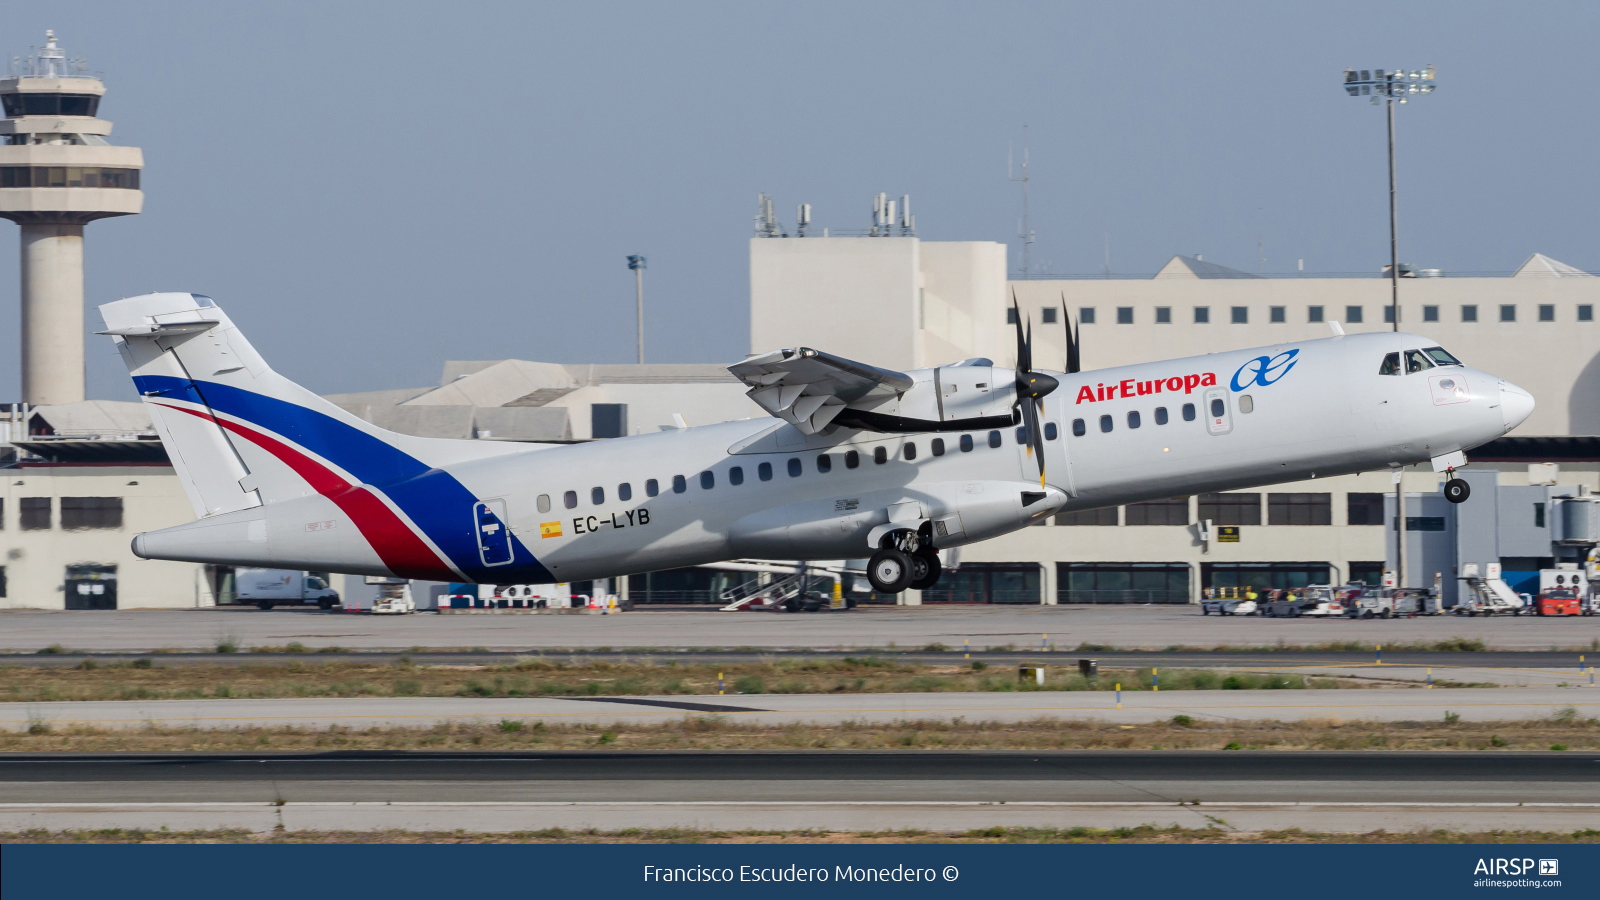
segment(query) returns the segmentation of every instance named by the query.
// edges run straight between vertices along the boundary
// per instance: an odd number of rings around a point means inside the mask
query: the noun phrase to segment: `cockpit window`
[[[1421,350],[1410,350],[1406,352],[1406,368],[1408,374],[1419,372],[1435,366]]]
[[[1397,375],[1401,374],[1400,361],[1400,354],[1397,352],[1392,352],[1385,356],[1380,369],[1380,375]]]
[[[1437,364],[1441,366],[1459,366],[1463,364],[1441,347],[1432,347],[1430,348],[1425,348],[1422,352],[1428,355]]]

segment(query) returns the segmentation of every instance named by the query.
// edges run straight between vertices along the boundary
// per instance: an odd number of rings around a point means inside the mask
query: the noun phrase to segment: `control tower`
[[[88,76],[82,59],[68,61],[50,30],[44,48],[14,62],[11,75],[0,79],[0,97],[6,118],[0,122],[0,215],[21,226],[21,400],[38,406],[85,400],[83,237],[85,224],[96,219],[140,213],[143,199],[139,178],[143,163],[141,149],[109,145],[112,123],[95,117],[105,88],[100,79]]]

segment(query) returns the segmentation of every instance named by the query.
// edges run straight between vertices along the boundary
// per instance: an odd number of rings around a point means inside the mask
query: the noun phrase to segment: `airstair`
[[[1515,615],[1521,614],[1527,604],[1524,598],[1511,589],[1495,572],[1493,578],[1470,574],[1461,577],[1468,589],[1456,609],[1457,614],[1478,615],[1510,614]]]

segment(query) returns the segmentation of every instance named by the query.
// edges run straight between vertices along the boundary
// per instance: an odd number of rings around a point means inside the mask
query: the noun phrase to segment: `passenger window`
[[[686,492],[687,488],[686,478],[680,474],[673,476],[673,491],[680,494]]]
[[[826,454],[820,454],[816,461],[816,466],[819,473],[826,473],[831,471],[832,465],[831,455]]]
[[[988,437],[988,443],[991,448],[998,448],[1002,446],[1002,438],[1001,433],[997,430],[989,432]]]
[[[1401,374],[1400,365],[1400,355],[1397,351],[1386,355],[1381,365],[1379,374],[1387,376]]]
[[[969,452],[973,450],[974,446],[973,437],[969,434],[962,434],[959,439],[959,447],[962,452]]]
[[[536,504],[539,513],[549,513],[551,506],[551,501],[548,494],[538,495]]]
[[[1221,418],[1225,415],[1226,409],[1223,400],[1219,398],[1211,400],[1210,404],[1211,414],[1213,418]]]
[[[1137,411],[1129,411],[1127,415],[1127,424],[1130,429],[1136,429],[1140,427],[1141,423],[1141,414]]]
[[[1196,418],[1196,409],[1193,403],[1185,403],[1182,408],[1182,416],[1185,421],[1194,421]]]
[[[908,442],[903,446],[904,458],[907,460],[914,460],[917,455],[917,450],[914,442]]]
[[[618,485],[617,492],[620,501],[631,501],[632,493],[631,483],[622,483]]]
[[[605,501],[605,493],[603,487],[595,487],[591,489],[591,503],[594,505],[602,505]]]
[[[713,488],[715,481],[713,472],[709,471],[703,471],[699,477],[700,487],[704,490],[709,490]]]
[[[873,455],[875,464],[885,464],[887,461],[887,453],[885,448],[881,446],[874,448]]]
[[[761,462],[758,467],[758,476],[761,481],[770,481],[773,477],[773,469],[770,462]]]
[[[1058,435],[1058,428],[1055,422],[1047,422],[1044,426],[1044,433],[1046,441],[1053,441],[1057,439]]]
[[[1169,418],[1167,409],[1164,407],[1158,407],[1155,411],[1155,421],[1157,425],[1163,425],[1168,424]]]
[[[1406,352],[1406,360],[1407,374],[1419,372],[1434,366],[1432,362],[1421,350],[1410,350]]]
[[[1100,418],[1100,430],[1104,433],[1110,433],[1113,429],[1113,419],[1111,415],[1102,415]]]
[[[578,499],[576,491],[568,491],[564,492],[563,499],[565,508],[570,509],[576,508],[578,504]]]
[[[735,466],[729,469],[729,481],[731,485],[741,485],[744,480],[743,467]]]
[[[1081,437],[1086,434],[1086,425],[1083,419],[1079,418],[1072,421],[1072,432],[1074,436]]]
[[[1238,406],[1241,413],[1249,413],[1253,412],[1253,397],[1250,395],[1240,395],[1238,402]]]
[[[945,451],[945,441],[941,438],[934,438],[931,442],[931,454],[936,457],[944,455]]]
[[[1023,426],[1015,429],[1016,442],[1019,446],[1028,444],[1029,442],[1027,427]]]
[[[790,477],[799,477],[803,471],[803,467],[801,461],[797,458],[789,458],[787,465],[787,470]]]
[[[646,483],[646,495],[649,497],[656,497],[659,493],[659,484],[657,479],[649,479]]]
[[[858,451],[852,450],[846,453],[845,458],[845,464],[848,469],[854,469],[858,467],[860,463],[860,457]]]

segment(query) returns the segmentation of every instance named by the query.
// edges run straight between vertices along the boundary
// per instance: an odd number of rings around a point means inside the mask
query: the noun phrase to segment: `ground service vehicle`
[[[1576,616],[1585,614],[1583,602],[1575,588],[1551,588],[1541,592],[1534,600],[1534,613],[1541,616],[1560,616],[1569,615]]]
[[[1258,609],[1258,601],[1246,599],[1205,599],[1201,604],[1203,616],[1214,613],[1220,615],[1254,615]]]
[[[254,568],[241,568],[235,571],[236,598],[242,603],[254,603],[264,611],[279,605],[315,604],[326,611],[341,602],[338,592],[329,587],[325,574],[290,570]]]
[[[1393,332],[1369,332],[1084,372],[1070,322],[1066,372],[1036,369],[1020,310],[1011,367],[982,357],[899,373],[803,347],[752,355],[728,368],[772,416],[564,445],[421,438],[381,430],[276,373],[209,296],[160,292],[104,304],[101,311],[199,520],[134,536],[133,552],[141,558],[326,571],[446,582],[536,584],[590,580],[744,558],[771,560],[856,559],[869,554],[867,577],[881,594],[933,587],[944,570],[939,552],[1019,530],[1059,512],[1416,464],[1449,474],[1465,463],[1465,451],[1505,434],[1532,414],[1533,396],[1497,376],[1468,367],[1424,336]],[[1465,501],[1468,483],[1451,475],[1447,497]]]

